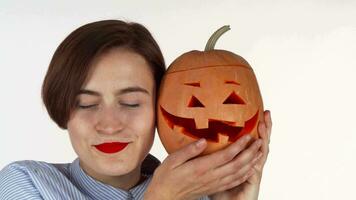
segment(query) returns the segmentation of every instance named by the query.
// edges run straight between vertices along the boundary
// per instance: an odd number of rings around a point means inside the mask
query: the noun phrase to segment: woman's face
[[[113,49],[102,55],[94,62],[92,70],[80,93],[77,97],[77,107],[71,114],[67,127],[74,150],[78,154],[82,168],[88,173],[93,176],[118,176],[127,174],[140,167],[141,163],[149,151],[153,143],[155,118],[154,108],[155,104],[155,84],[153,76],[149,66],[143,57],[136,53],[123,49]]]

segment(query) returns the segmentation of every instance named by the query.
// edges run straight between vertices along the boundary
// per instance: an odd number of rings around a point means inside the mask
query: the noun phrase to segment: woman
[[[156,92],[165,70],[164,60],[158,45],[146,28],[139,24],[113,20],[104,20],[84,25],[73,32],[62,42],[55,52],[43,83],[42,94],[43,101],[50,116],[58,126],[68,131],[71,142],[78,158],[71,163],[65,164],[54,164],[36,161],[18,161],[6,166],[0,173],[0,199],[146,199],[208,199],[207,194],[213,199],[256,199],[263,166],[266,159],[271,125],[260,124],[259,128],[262,139],[256,140],[251,146],[246,146],[250,139],[247,135],[225,149],[205,157],[196,157],[206,148],[206,141],[202,139],[168,156],[161,165],[156,158],[148,154],[154,140]],[[270,123],[270,114],[266,112],[266,121]]]

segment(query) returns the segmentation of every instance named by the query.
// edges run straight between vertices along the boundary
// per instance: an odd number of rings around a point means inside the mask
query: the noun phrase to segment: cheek
[[[92,125],[94,121],[94,118],[90,115],[81,113],[77,113],[72,116],[68,122],[67,126],[68,128],[68,132],[73,146],[77,146],[84,142],[85,141],[87,141],[86,137],[87,138],[92,129]]]
[[[137,113],[130,113],[133,115],[129,126],[131,130],[127,130],[138,140],[135,143],[135,149],[136,153],[142,154],[140,156],[144,157],[149,151],[152,146],[154,138],[155,117],[154,112],[154,108],[152,107],[153,108],[139,109],[138,108]]]
[[[133,137],[137,139],[134,150],[135,152],[140,154],[141,157],[143,157],[148,153],[151,148],[153,144],[154,139],[155,117],[154,108],[149,108],[151,109],[140,109],[134,112],[130,112],[128,119],[129,119],[128,128],[130,130],[126,130],[131,133]]]
[[[137,110],[133,112],[129,113],[129,117],[128,118],[130,122],[132,128],[138,131],[134,132],[138,135],[145,135],[149,134],[154,131],[155,119],[155,117],[154,108],[146,108],[138,110]]]

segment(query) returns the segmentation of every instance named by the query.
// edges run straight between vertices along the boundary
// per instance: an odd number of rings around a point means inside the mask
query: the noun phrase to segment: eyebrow
[[[145,89],[141,87],[137,86],[132,86],[134,87],[129,87],[121,89],[116,92],[115,91],[115,96],[121,95],[134,92],[139,92],[147,94],[149,94],[149,92]],[[101,93],[96,91],[85,89],[81,89],[78,94],[79,95],[84,94],[96,96],[101,96]]]
[[[149,92],[145,89],[141,87],[137,86],[133,86],[135,87],[129,87],[122,89],[117,92],[116,91],[116,95],[121,95],[126,93],[137,92],[141,92],[147,94],[149,94]]]

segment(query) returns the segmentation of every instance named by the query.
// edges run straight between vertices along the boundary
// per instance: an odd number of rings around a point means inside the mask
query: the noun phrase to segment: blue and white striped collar
[[[80,167],[78,158],[71,163],[69,169],[70,176],[72,179],[71,181],[76,185],[80,191],[88,196],[93,199],[143,199],[144,192],[152,178],[152,175],[156,167],[160,164],[159,160],[152,156],[153,155],[148,155],[145,159],[143,163],[141,168],[141,172],[143,176],[148,177],[138,185],[132,188],[128,191],[116,188],[105,184],[101,182],[94,179],[85,173],[84,170]]]

